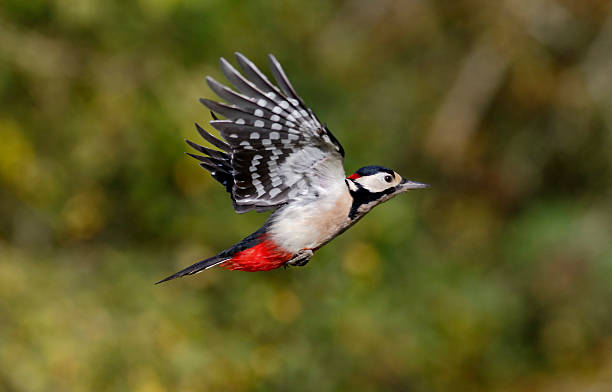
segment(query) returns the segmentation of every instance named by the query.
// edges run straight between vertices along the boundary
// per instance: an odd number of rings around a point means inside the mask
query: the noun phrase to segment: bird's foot
[[[302,249],[291,259],[287,262],[287,265],[296,266],[302,266],[306,265],[314,253],[311,249]]]

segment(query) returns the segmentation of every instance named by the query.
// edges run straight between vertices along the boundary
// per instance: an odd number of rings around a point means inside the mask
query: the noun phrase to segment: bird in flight
[[[344,149],[325,124],[321,122],[293,88],[280,64],[273,55],[269,55],[270,68],[277,85],[272,83],[252,62],[240,53],[235,55],[242,74],[222,57],[220,61],[221,70],[235,90],[221,84],[211,77],[206,78],[207,84],[225,103],[200,98],[201,103],[211,110],[213,120],[209,123],[220,132],[222,141],[195,124],[199,133],[214,149],[185,141],[200,154],[187,153],[197,160],[229,193],[236,213],[274,210],[262,227],[233,246],[212,257],[196,263],[162,280],[158,283],[197,273],[217,265],[230,270],[255,271],[271,270],[283,266],[301,266],[306,264],[317,250],[353,225],[374,207],[408,190],[427,187],[426,184],[406,180],[392,170],[379,166],[365,166],[347,177],[343,166]]]

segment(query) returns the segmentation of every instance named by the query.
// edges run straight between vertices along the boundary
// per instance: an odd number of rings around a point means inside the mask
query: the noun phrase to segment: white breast
[[[287,251],[295,253],[303,249],[313,249],[318,247],[331,239],[340,231],[350,224],[349,213],[352,204],[352,200],[346,184],[342,181],[321,192],[319,197],[308,200],[294,202],[275,213],[270,219],[271,223],[268,230],[272,240]]]

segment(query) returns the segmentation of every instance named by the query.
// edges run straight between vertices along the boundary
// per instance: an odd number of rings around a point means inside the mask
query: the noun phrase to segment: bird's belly
[[[292,206],[282,211],[273,219],[269,232],[272,240],[286,251],[296,253],[303,249],[316,249],[330,240],[350,224],[349,213],[351,205],[351,199],[348,192],[337,197],[320,200],[300,206]]]

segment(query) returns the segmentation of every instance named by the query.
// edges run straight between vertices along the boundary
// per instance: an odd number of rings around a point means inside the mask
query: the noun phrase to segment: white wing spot
[[[245,120],[241,118],[237,118],[239,119],[236,119],[235,123],[240,125],[245,124]]]
[[[254,115],[259,117],[263,117],[264,111],[260,109],[256,109],[254,112]]]
[[[279,105],[284,109],[287,109],[289,107],[289,103],[286,101],[281,101]]]
[[[282,125],[278,123],[276,123],[276,122],[272,124],[271,128],[274,130],[280,130],[282,129]]]
[[[257,102],[258,105],[262,107],[265,107],[267,103],[267,101],[263,99],[259,99]]]
[[[272,132],[269,134],[269,138],[272,140],[276,140],[280,139],[280,134],[277,132]]]
[[[252,179],[254,180],[260,177],[261,176],[257,173],[252,172],[254,173],[251,174]]]
[[[280,117],[279,116],[275,114],[276,115],[272,115],[270,118],[271,121],[276,122],[280,120]]]
[[[260,120],[256,120],[254,124],[255,127],[260,127],[260,128],[264,126],[264,122]]]
[[[298,136],[293,134],[289,134],[288,137],[289,140],[299,140],[299,137]]]
[[[299,101],[295,99],[291,98],[288,98],[289,101],[295,106],[299,105]]]
[[[230,138],[238,138],[238,135],[236,134],[230,134]]]
[[[277,95],[273,92],[270,92],[266,93],[266,96],[271,99],[274,99],[276,96]]]
[[[250,146],[250,143],[247,141],[243,141],[239,144],[242,146]]]
[[[270,198],[271,196],[272,198],[279,194],[281,192],[279,188],[274,188],[269,191]]]
[[[271,140],[269,139],[263,139],[262,141],[262,145],[271,145]]]
[[[272,180],[271,184],[273,187],[277,187],[282,184],[283,181],[282,180],[280,177],[276,177]]]
[[[263,158],[264,157],[258,154],[254,156],[253,159],[254,160],[258,160]]]
[[[281,107],[278,106],[274,106],[272,110],[273,112],[278,114],[279,113],[283,112],[282,111]]]
[[[250,134],[250,139],[258,139],[260,138],[260,134],[256,132],[254,132]]]

